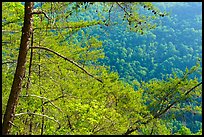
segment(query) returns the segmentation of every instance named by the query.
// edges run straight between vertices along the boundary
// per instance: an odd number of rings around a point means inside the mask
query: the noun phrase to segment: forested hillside
[[[74,135],[79,134],[96,135],[179,135],[202,134],[202,65],[202,51],[202,29],[201,25],[202,17],[201,3],[168,3],[132,2],[2,2],[2,133],[16,135]],[[187,7],[192,13],[186,14]]]

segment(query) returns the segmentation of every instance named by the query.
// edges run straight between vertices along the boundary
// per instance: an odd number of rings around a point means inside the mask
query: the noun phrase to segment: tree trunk
[[[21,40],[19,52],[17,65],[16,69],[12,86],[8,101],[6,108],[6,112],[5,112],[3,121],[2,134],[4,135],[9,134],[14,118],[15,113],[15,109],[17,105],[19,96],[20,91],[21,93],[22,87],[22,82],[24,78],[26,69],[25,67],[26,61],[26,57],[29,47],[30,36],[32,32],[32,16],[33,2],[25,2],[24,20],[24,24],[23,24]]]

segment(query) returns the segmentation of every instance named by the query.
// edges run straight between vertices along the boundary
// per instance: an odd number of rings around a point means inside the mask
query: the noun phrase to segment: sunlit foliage
[[[150,35],[154,40],[158,36],[148,32],[158,27],[156,20],[170,15],[166,12],[162,12],[151,3],[141,2],[35,2],[34,11],[43,10],[44,14],[33,14],[33,31],[30,43],[30,47],[27,59],[26,74],[23,83],[23,89],[19,97],[18,105],[15,113],[15,117],[10,134],[33,135],[75,135],[79,134],[96,135],[118,134],[149,135],[192,134],[188,127],[183,125],[177,130],[173,131],[172,121],[180,118],[183,113],[195,114],[201,115],[201,109],[202,105],[200,99],[202,90],[198,78],[188,78],[193,74],[200,71],[200,61],[190,69],[181,70],[181,75],[174,73],[166,79],[153,79],[147,82],[140,82],[135,78],[132,86],[126,82],[129,80],[122,80],[118,73],[110,71],[110,67],[116,67],[131,80],[135,75],[129,75],[123,67],[132,56],[138,56],[139,61],[136,60],[126,65],[133,74],[136,69],[140,70],[134,74],[138,76],[145,77],[150,73],[155,74],[154,72],[158,65],[153,57],[151,60],[143,60],[145,51],[154,52],[147,48],[158,49],[158,43],[149,43],[149,45],[140,45],[138,49],[134,51],[131,47],[126,47],[127,39],[122,42],[121,36],[115,33],[117,40],[105,39],[101,39],[112,32],[105,32],[108,27],[110,28],[116,25],[126,25],[126,33],[135,32],[133,33]],[[2,2],[2,13],[2,114],[4,114],[14,75],[20,42],[21,30],[23,24],[24,6],[19,2]],[[116,63],[122,63],[122,66],[112,65],[114,66],[101,65],[101,59],[105,59],[109,64],[112,60]],[[143,65],[139,65],[144,61],[151,62],[154,66],[151,70]],[[78,66],[62,58],[62,56],[67,58],[78,64]],[[174,45],[169,43],[172,52],[176,52]],[[106,43],[117,50],[110,50],[108,46],[104,47]],[[121,57],[111,59],[110,55],[117,55]],[[45,47],[53,51],[45,50],[38,47]],[[194,134],[202,134],[202,129],[201,129]],[[114,31],[118,31],[123,35],[118,28]],[[122,52],[116,52],[119,48]],[[133,69],[133,65],[139,67]],[[98,28],[101,32],[98,31],[94,28]],[[134,41],[134,37],[129,37]],[[93,77],[86,74],[90,73]],[[161,44],[161,47],[167,48]]]

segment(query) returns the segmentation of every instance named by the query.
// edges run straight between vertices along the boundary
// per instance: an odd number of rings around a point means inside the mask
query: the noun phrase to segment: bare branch
[[[97,78],[91,74],[81,66],[75,62],[73,60],[66,57],[48,48],[44,47],[30,47],[31,50],[32,48],[35,49],[41,49],[51,52],[64,59],[67,61],[68,61],[73,64],[79,68],[84,72],[91,77],[95,79],[101,83],[103,83],[103,81],[98,78]]]

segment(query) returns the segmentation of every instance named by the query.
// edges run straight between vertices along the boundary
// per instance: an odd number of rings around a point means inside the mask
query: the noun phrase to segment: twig
[[[126,11],[124,7],[123,7],[117,2],[116,2],[118,6],[122,9],[123,9],[124,12],[129,16],[130,16],[128,12]]]
[[[30,49],[34,48],[35,49],[41,49],[51,52],[64,59],[67,61],[68,61],[73,64],[79,68],[88,75],[95,79],[101,83],[103,83],[103,81],[98,78],[97,78],[91,74],[81,66],[72,60],[54,51],[50,49],[45,47],[39,47],[41,46],[37,47],[30,47]]]
[[[109,10],[109,22],[110,20],[110,14],[113,7],[113,3],[111,7]]]
[[[45,101],[43,105],[44,105],[51,101],[52,102],[57,100],[66,96],[67,95],[62,95],[52,100],[46,101]]]

